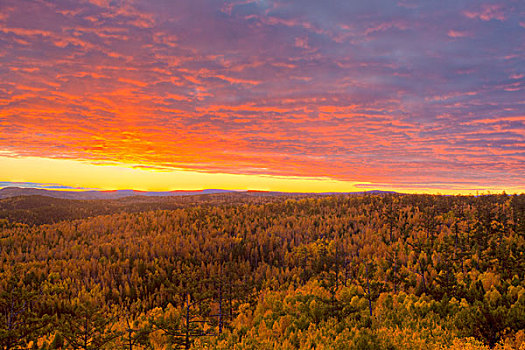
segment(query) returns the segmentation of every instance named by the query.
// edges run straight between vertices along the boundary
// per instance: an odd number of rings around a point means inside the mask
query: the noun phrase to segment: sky
[[[21,184],[44,188],[78,188],[164,190],[216,188],[293,191],[300,192],[355,191],[375,189],[433,193],[473,193],[477,191],[504,191],[515,194],[525,191],[525,4],[522,0],[482,1],[441,1],[391,0],[371,1],[325,0],[276,1],[154,0],[135,1],[77,0],[0,0],[0,187]]]

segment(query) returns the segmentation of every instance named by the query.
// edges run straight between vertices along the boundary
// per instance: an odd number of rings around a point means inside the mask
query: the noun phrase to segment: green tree
[[[38,292],[29,290],[13,276],[8,282],[5,290],[0,292],[0,346],[6,350],[18,348],[25,346],[30,340],[35,339],[39,336],[49,321],[50,316],[46,315],[40,315],[37,311],[37,305],[40,295]]]
[[[115,319],[101,309],[94,300],[77,300],[70,305],[69,309],[58,319],[57,328],[69,345],[76,349],[91,350],[97,350],[110,347],[112,342],[122,335],[122,333],[111,329]]]

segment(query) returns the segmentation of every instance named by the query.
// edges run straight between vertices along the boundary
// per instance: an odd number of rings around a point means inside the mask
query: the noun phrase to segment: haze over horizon
[[[49,1],[0,0],[0,188],[18,183],[39,188],[89,189],[130,189],[151,191],[194,190],[209,188],[295,192],[353,192],[373,189],[428,193],[525,192],[525,99],[525,3],[516,0],[492,1],[306,1],[239,0],[235,1],[111,1],[107,0]]]

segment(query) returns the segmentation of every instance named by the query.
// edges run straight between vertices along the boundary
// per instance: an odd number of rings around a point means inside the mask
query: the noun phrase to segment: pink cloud
[[[469,18],[476,18],[480,19],[484,21],[488,21],[494,19],[502,21],[506,19],[504,8],[501,4],[482,4],[477,10],[473,10],[465,11],[464,15]]]
[[[469,33],[465,31],[453,30],[449,30],[447,34],[449,37],[454,38],[462,38],[470,36],[470,34]]]
[[[495,174],[514,186],[525,171],[523,157],[523,110],[519,93],[523,86],[520,68],[522,59],[514,35],[501,40],[494,32],[483,32],[485,23],[464,20],[461,12],[447,13],[446,21],[422,5],[425,22],[411,18],[412,7],[396,7],[395,13],[384,18],[358,7],[334,12],[314,1],[303,6],[284,5],[261,8],[261,2],[240,2],[222,10],[191,5],[179,11],[177,1],[159,9],[154,2],[136,2],[120,9],[98,0],[92,6],[58,11],[38,2],[30,11],[19,5],[3,17],[0,39],[7,44],[1,50],[3,63],[0,84],[0,149],[23,155],[77,159],[99,162],[123,161],[146,167],[181,168],[212,172],[264,174],[278,176],[315,176],[346,180],[401,184],[411,181],[442,182],[453,172],[456,180],[479,184],[494,181]],[[472,18],[503,20],[503,8],[481,6],[479,11],[464,13]],[[36,11],[41,14],[37,23],[32,14]]]

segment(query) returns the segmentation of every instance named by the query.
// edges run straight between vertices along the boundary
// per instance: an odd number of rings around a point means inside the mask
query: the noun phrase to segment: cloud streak
[[[339,180],[406,186],[407,182],[435,184],[451,183],[454,188],[466,183],[470,187],[525,187],[525,109],[522,96],[525,83],[523,5],[516,1],[485,2],[395,3],[387,0],[367,3],[303,1],[135,1],[74,1],[32,2],[3,0],[0,29],[0,150],[18,155],[85,160],[95,162],[115,161],[144,166],[239,174],[327,177]]]
[[[91,188],[86,188],[67,186],[59,184],[51,183],[46,183],[24,182],[20,182],[0,181],[0,188],[14,187],[27,188],[47,189],[64,190],[95,190]]]

